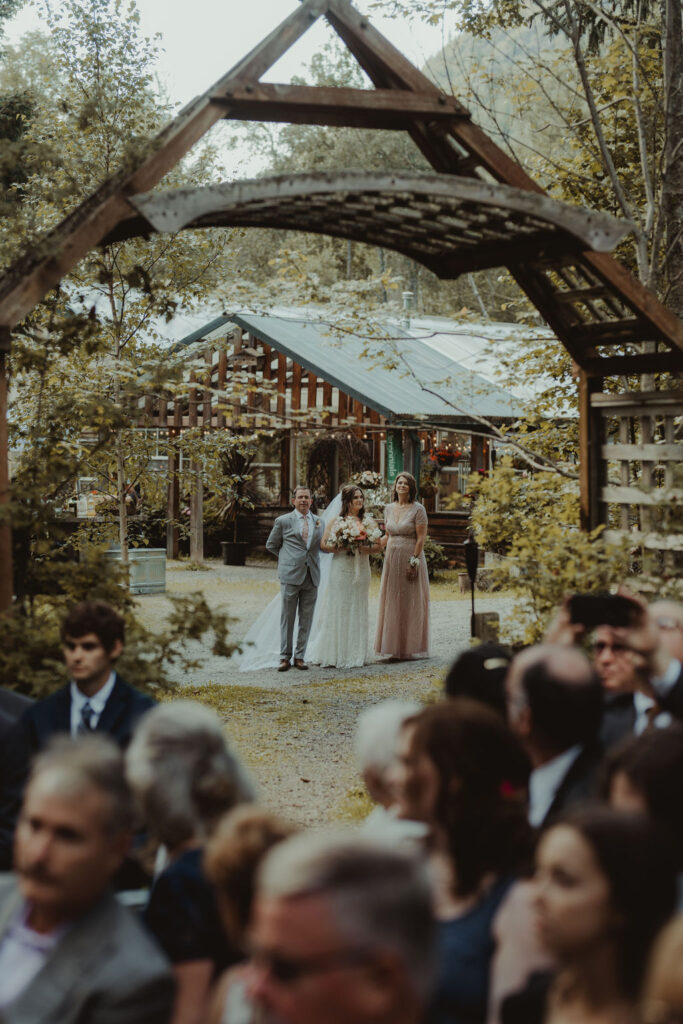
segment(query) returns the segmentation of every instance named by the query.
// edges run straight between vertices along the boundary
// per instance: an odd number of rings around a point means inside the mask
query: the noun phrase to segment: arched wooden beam
[[[555,201],[547,196],[512,187],[449,175],[421,174],[381,174],[346,171],[293,174],[261,179],[137,195],[127,198],[137,215],[125,220],[103,240],[104,244],[154,232],[176,232],[184,228],[219,227],[268,227],[325,234],[393,249],[425,265],[441,278],[452,279],[465,272],[500,266],[512,266],[589,250],[607,253],[632,229],[628,221]]]

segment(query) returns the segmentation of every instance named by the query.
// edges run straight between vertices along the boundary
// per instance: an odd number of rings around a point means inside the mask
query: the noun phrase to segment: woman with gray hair
[[[390,775],[396,755],[399,738],[403,724],[420,711],[420,705],[416,701],[388,699],[365,708],[359,716],[354,739],[354,751],[356,764],[369,796],[376,805],[362,824],[362,830],[365,835],[391,842],[418,841],[426,837],[427,831],[425,824],[399,818],[395,792],[391,784]]]
[[[169,862],[154,883],[144,916],[147,924],[173,964],[177,990],[172,1024],[197,1024],[204,1019],[209,988],[215,976],[240,957],[230,947],[222,929],[212,888],[202,869],[203,847],[214,831],[222,815],[240,803],[253,799],[253,788],[247,774],[227,744],[223,724],[213,711],[191,701],[177,701],[151,709],[140,722],[126,755],[126,774],[147,829],[167,850]]]

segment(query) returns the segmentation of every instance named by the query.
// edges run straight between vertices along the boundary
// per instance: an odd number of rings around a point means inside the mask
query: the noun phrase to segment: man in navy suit
[[[54,735],[66,733],[73,736],[95,732],[108,734],[123,750],[128,744],[138,720],[155,702],[126,683],[115,671],[115,663],[124,649],[124,619],[109,605],[102,601],[82,602],[73,609],[62,623],[61,632],[64,657],[70,682],[43,700],[37,701],[26,709],[7,736],[0,771],[0,870],[9,870],[12,865],[12,838],[32,757],[44,748]]]

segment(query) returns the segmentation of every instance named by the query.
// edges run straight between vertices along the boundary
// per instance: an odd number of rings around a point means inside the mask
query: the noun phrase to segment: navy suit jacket
[[[603,752],[601,744],[597,741],[585,744],[559,786],[552,803],[541,825],[543,829],[556,818],[575,805],[588,801],[596,796],[598,774]]]
[[[674,717],[678,719],[683,719],[683,666],[682,664],[678,679],[665,697],[658,698],[658,702],[661,708],[667,711]]]
[[[10,731],[6,734],[0,767],[0,871],[11,869],[14,826],[21,806],[24,788],[33,756],[43,749],[56,734],[71,734],[71,706],[70,685],[68,684],[41,701],[37,701],[27,708]],[[123,749],[127,746],[140,717],[155,704],[154,700],[131,687],[117,674],[113,689],[97,724],[96,732],[108,735]]]

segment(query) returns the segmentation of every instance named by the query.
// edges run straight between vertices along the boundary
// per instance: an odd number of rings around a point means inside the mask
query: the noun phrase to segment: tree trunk
[[[128,531],[126,497],[126,484],[125,465],[123,453],[123,440],[121,432],[117,433],[116,453],[117,475],[117,493],[119,513],[119,541],[121,553],[121,561],[127,572],[129,563],[128,548]]]
[[[7,418],[8,396],[8,384],[6,368],[6,352],[4,345],[0,350],[0,506],[7,506],[10,500],[9,455]],[[9,521],[5,521],[0,526],[0,614],[10,611],[12,606],[13,590],[12,551],[12,533]],[[7,352],[9,348],[9,331],[3,332],[2,343],[6,340]]]
[[[662,204],[666,227],[665,240],[664,283],[666,304],[678,316],[683,318],[683,25],[681,0],[662,0],[662,33],[665,112],[665,136],[663,165]]]

